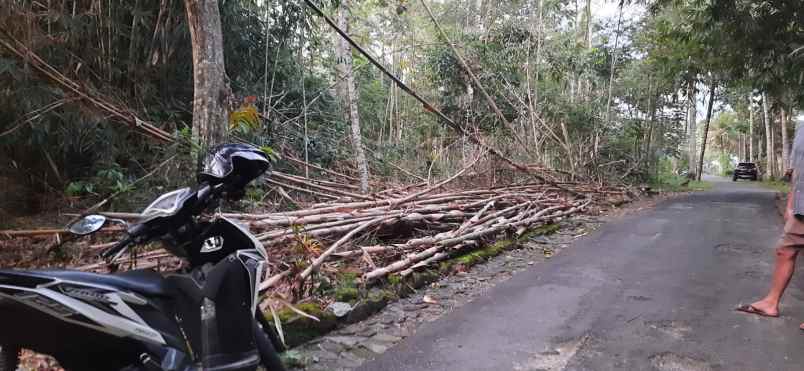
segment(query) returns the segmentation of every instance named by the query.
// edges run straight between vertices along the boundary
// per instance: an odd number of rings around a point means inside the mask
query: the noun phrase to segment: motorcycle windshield
[[[169,192],[159,197],[143,210],[142,215],[142,220],[148,220],[162,216],[171,216],[181,209],[185,201],[193,195],[193,193],[189,187],[184,188]]]

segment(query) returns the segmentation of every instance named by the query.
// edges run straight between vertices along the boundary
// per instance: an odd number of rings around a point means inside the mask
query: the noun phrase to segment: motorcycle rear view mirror
[[[102,228],[107,221],[106,216],[95,214],[85,216],[73,223],[68,226],[68,231],[75,235],[82,236],[91,234],[96,232]]]

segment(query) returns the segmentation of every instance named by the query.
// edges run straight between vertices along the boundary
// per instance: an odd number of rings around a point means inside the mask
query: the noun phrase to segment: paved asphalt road
[[[735,183],[715,180],[715,189],[678,198],[618,220],[583,238],[549,262],[520,273],[474,301],[429,324],[375,360],[365,363],[360,370],[673,370],[804,370],[804,335],[797,327],[804,318],[804,278],[795,276],[781,307],[782,318],[766,319],[733,312],[734,305],[760,297],[768,285],[773,259],[772,248],[781,230],[781,221],[774,207],[773,193],[746,182]]]

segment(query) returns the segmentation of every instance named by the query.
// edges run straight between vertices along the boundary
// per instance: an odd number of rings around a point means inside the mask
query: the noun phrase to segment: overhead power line
[[[464,136],[468,137],[471,141],[487,150],[492,154],[513,167],[530,175],[540,181],[551,185],[561,190],[577,196],[583,196],[572,190],[566,188],[535,173],[527,166],[516,162],[503,155],[499,150],[491,146],[476,135],[467,131],[422,97],[393,74],[380,63],[360,45],[355,41],[315,4],[310,0],[304,0],[305,4],[326,21],[327,24],[332,28],[371,63],[396,84],[402,90],[421,103],[426,110],[435,113],[445,124]]]

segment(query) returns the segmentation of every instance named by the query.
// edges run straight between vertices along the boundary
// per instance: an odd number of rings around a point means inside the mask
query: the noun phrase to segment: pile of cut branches
[[[261,287],[298,300],[304,298],[319,278],[336,276],[345,272],[361,277],[362,283],[371,283],[392,274],[405,276],[443,260],[479,249],[498,239],[520,236],[528,230],[549,224],[583,211],[588,207],[624,203],[632,197],[632,193],[624,188],[567,182],[555,183],[526,183],[486,188],[446,188],[447,184],[464,175],[470,165],[451,177],[431,186],[423,183],[388,189],[381,192],[365,195],[340,183],[350,181],[332,175],[327,181],[276,172],[270,176],[271,190],[294,203],[298,209],[290,211],[274,211],[266,213],[226,213],[222,215],[238,220],[250,228],[269,253],[272,276]],[[120,261],[123,269],[148,268],[174,270],[181,262],[161,249],[145,249]],[[81,270],[104,271],[107,266],[89,258],[112,242],[96,242],[81,249],[84,264],[77,264]],[[135,219],[139,214],[109,212],[109,216]],[[326,201],[318,204],[309,202],[311,198]],[[19,234],[27,231],[6,231],[5,234]],[[51,230],[42,230],[46,234],[59,233]]]
[[[503,236],[507,238],[521,235],[530,229],[549,224],[583,211],[589,206],[625,202],[632,196],[626,189],[562,182],[561,188],[541,183],[531,183],[483,189],[435,191],[439,185],[428,187],[418,185],[374,194],[356,199],[348,197],[313,205],[297,210],[255,214],[229,213],[222,216],[236,219],[249,227],[270,254],[272,275],[261,288],[285,292],[304,286],[316,272],[330,277],[343,272],[358,273],[364,283],[370,283],[391,274],[406,275],[436,262],[480,248]],[[172,266],[172,258],[160,249],[125,259],[122,263],[133,268]],[[568,196],[564,188],[568,188],[587,197]],[[91,264],[81,268],[89,270],[103,269],[101,264]],[[131,217],[137,214],[108,213],[117,217]]]
[[[333,274],[344,271],[359,273],[366,284],[394,273],[405,276],[422,267],[481,247],[503,235],[518,236],[533,228],[548,224],[582,211],[590,204],[628,199],[630,195],[624,189],[564,183],[561,189],[545,184],[525,184],[483,189],[432,192],[435,188],[414,187],[401,191],[391,192],[392,196],[372,195],[370,200],[333,201],[298,210],[263,214],[224,214],[228,217],[236,218],[248,225],[272,256],[272,270],[275,274],[264,284],[263,290],[281,282],[283,287],[297,287],[308,280],[314,273]],[[562,190],[566,187],[589,196],[585,198],[570,197]]]

